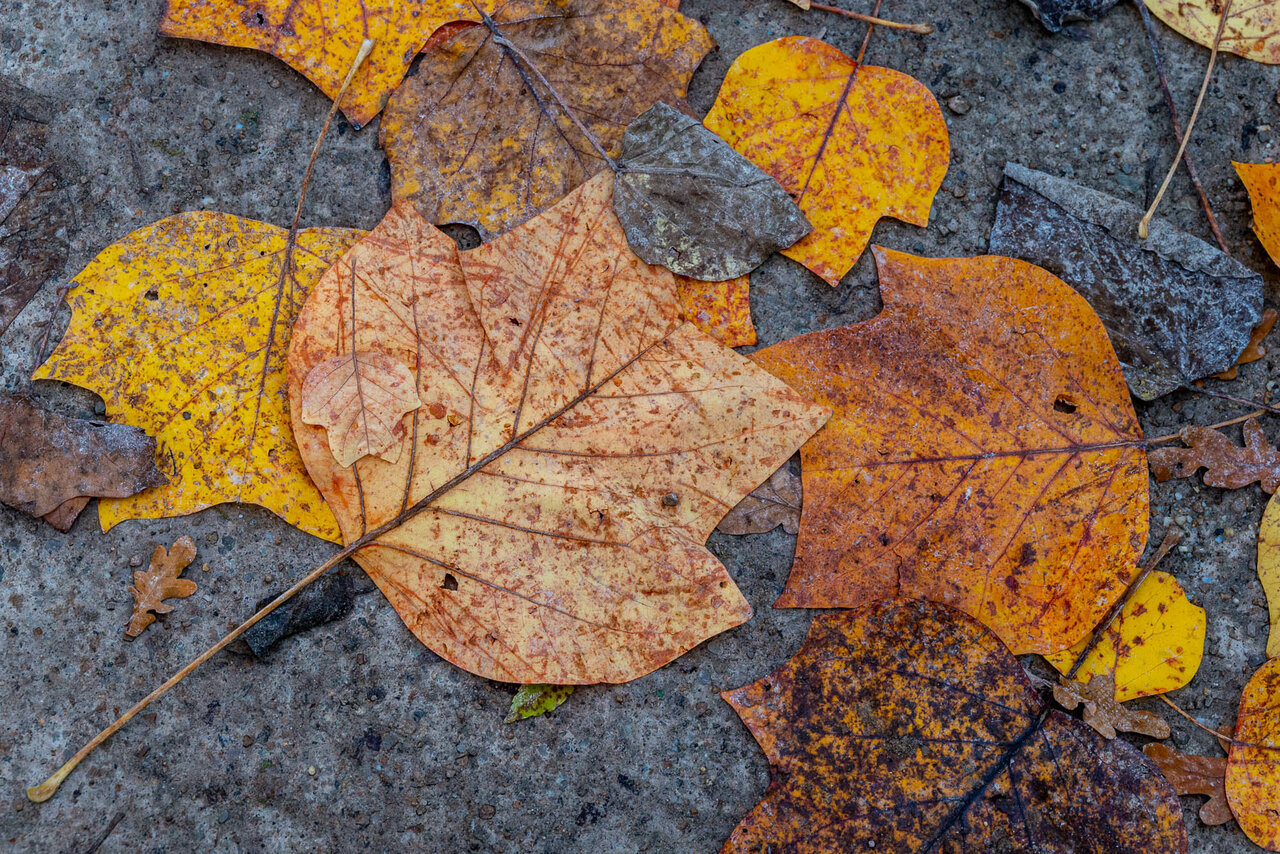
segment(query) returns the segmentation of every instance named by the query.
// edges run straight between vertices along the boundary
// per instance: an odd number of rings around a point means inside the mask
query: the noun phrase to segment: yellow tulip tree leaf
[[[834,286],[857,261],[869,242],[875,223],[885,215],[919,226],[927,225],[931,204],[946,172],[950,153],[948,132],[938,102],[925,86],[907,75],[885,68],[859,65],[832,45],[808,37],[787,37],[752,48],[739,56],[727,72],[716,101],[703,123],[786,188],[815,229],[782,253],[808,268]]]
[[[1253,164],[1232,162],[1250,197],[1253,214],[1253,230],[1273,262],[1280,264],[1280,163],[1269,163]]]
[[[327,431],[330,448],[340,465],[349,466],[363,456],[371,454],[395,463],[400,451],[400,440],[404,437],[403,415],[421,406],[417,396],[415,378],[403,364],[379,352],[350,352],[330,359],[316,366],[304,381],[301,400],[302,406],[301,418],[304,423],[321,426]]]
[[[1122,702],[1140,697],[1166,693],[1185,686],[1194,676],[1201,662],[1206,630],[1205,610],[1190,602],[1174,575],[1154,570],[1133,594],[1091,652],[1075,678],[1081,682],[1115,672],[1115,700]],[[1061,673],[1068,673],[1087,642],[1087,637],[1071,648],[1045,657]]]
[[[1270,851],[1280,851],[1280,659],[1271,659],[1256,671],[1243,690],[1238,710],[1233,742],[1228,751],[1225,788],[1228,802],[1239,825],[1253,842]]]
[[[543,214],[495,240],[463,253],[404,201],[320,279],[299,317],[291,344],[289,379],[295,433],[307,468],[339,520],[346,544],[418,638],[446,659],[480,676],[512,682],[564,685],[624,681],[654,670],[712,635],[748,620],[750,609],[724,568],[703,545],[721,517],[792,454],[830,415],[742,357],[680,321],[675,282],[668,270],[644,264],[632,254],[611,206],[611,173],[590,180]],[[318,364],[352,350],[381,352],[412,370],[422,405],[406,418],[402,450],[394,463],[368,455],[348,468],[337,464],[322,430],[297,419],[303,383]]]
[[[391,167],[393,201],[409,199],[430,223],[470,223],[487,239],[524,222],[609,165],[596,145],[616,159],[626,126],[657,102],[683,105],[693,71],[714,43],[704,27],[656,0],[514,0],[501,6],[482,26],[456,28],[432,42],[415,73],[391,98],[380,131]]]
[[[1257,563],[1257,570],[1261,584],[1267,597],[1270,623],[1270,631],[1266,648],[1267,658],[1280,658],[1280,503],[1274,495],[1267,504],[1259,529]]]
[[[1271,0],[1236,0],[1231,10],[1220,41],[1220,50],[1267,64],[1280,64],[1280,5]],[[1221,19],[1223,0],[1145,0],[1147,8],[1166,24],[1188,38],[1206,47],[1212,47]]]
[[[330,98],[335,98],[365,39],[374,39],[372,52],[355,75],[341,104],[344,114],[358,128],[368,123],[381,109],[404,76],[413,59],[440,25],[457,20],[478,21],[487,3],[468,0],[416,0],[410,3],[393,0],[346,0],[336,3],[325,0],[167,0],[160,26],[160,34],[270,52],[312,81]]]
[[[68,382],[91,390],[103,397],[110,419],[141,428],[158,441],[157,462],[171,482],[127,498],[100,500],[100,520],[104,531],[124,520],[182,516],[226,501],[262,505],[304,531],[335,541],[339,535],[335,519],[307,475],[292,439],[288,413],[285,368],[290,329],[315,279],[362,234],[349,229],[309,229],[298,232],[295,246],[290,248],[286,229],[221,213],[199,212],[176,215],[135,231],[105,249],[73,279],[71,323],[62,341],[34,377]]]

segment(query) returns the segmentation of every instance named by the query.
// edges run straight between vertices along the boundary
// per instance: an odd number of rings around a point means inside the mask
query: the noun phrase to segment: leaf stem
[[[1213,41],[1210,57],[1199,93],[1185,132],[1182,136],[1181,143],[1165,178],[1150,207],[1140,222],[1138,229],[1139,237],[1145,240],[1149,234],[1149,224],[1169,185],[1185,152],[1210,82],[1219,51],[1220,43],[1231,8],[1233,0],[1225,0],[1218,28]]]
[[[1144,0],[1133,0],[1144,27],[1151,50],[1157,74],[1171,118],[1175,133],[1178,137],[1182,137],[1184,132],[1168,82],[1163,56],[1159,49],[1155,27]],[[1202,206],[1209,222],[1210,229],[1223,252],[1229,255],[1230,251],[1219,228],[1217,220],[1205,191],[1199,179],[1198,173],[1189,150],[1185,150],[1183,156],[1189,176],[1200,198]]]
[[[1264,414],[1266,410],[1260,410],[1254,412],[1218,423],[1206,426],[1206,429],[1217,429],[1235,425],[1258,417]],[[1148,446],[1158,444],[1170,443],[1181,439],[1181,432],[1154,438],[1149,440],[1145,440],[1144,445]]]
[[[1280,751],[1280,745],[1268,745],[1251,742],[1242,741],[1211,728],[1201,722],[1184,710],[1163,694],[1155,695],[1155,696],[1184,718],[1195,726],[1212,735],[1221,742],[1225,741],[1230,744],[1253,749],[1273,751]]]
[[[854,74],[861,67],[875,26],[875,22],[879,22],[879,13],[883,0],[876,0],[875,4],[869,16],[867,16],[868,23],[868,27],[855,62]]]
[[[897,29],[923,35],[932,34],[936,29],[930,24],[908,24],[884,19],[846,10],[826,4],[814,2],[810,4],[810,8],[827,12],[862,21],[872,25],[877,25],[893,29]]]

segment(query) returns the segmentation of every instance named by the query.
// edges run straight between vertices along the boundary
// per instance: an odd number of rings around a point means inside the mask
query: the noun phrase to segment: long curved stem
[[[936,29],[928,24],[908,24],[889,20],[847,10],[821,3],[814,2],[810,4],[810,8],[819,10],[891,29],[897,29],[923,35],[932,34]]]

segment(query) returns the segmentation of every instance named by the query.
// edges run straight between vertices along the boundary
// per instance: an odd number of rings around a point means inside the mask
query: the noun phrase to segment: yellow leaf
[[[677,275],[675,279],[683,316],[705,333],[715,338],[728,347],[750,346],[756,343],[757,337],[750,313],[749,296],[749,275],[721,282],[708,282]]]
[[[394,463],[399,457],[401,440],[404,435],[403,415],[420,407],[413,374],[402,363],[382,353],[365,351],[350,353],[332,358],[316,366],[307,377],[303,385],[301,418],[304,423],[321,426],[327,430],[330,449],[341,466],[349,466],[363,456],[373,455]]]
[[[1253,164],[1232,162],[1249,194],[1253,211],[1253,227],[1256,235],[1274,262],[1280,264],[1280,164],[1271,163]]]
[[[467,0],[428,0],[409,3],[398,0],[252,0],[168,0],[160,27],[161,34],[269,52],[303,74],[331,98],[335,97],[365,38],[374,38],[374,48],[355,76],[342,103],[343,113],[358,127],[365,125],[379,112],[408,69],[414,57],[440,25],[457,20],[479,21],[481,8]]]
[[[1273,659],[1263,664],[1252,676],[1242,692],[1233,742],[1228,751],[1225,787],[1228,803],[1241,828],[1254,843],[1270,851],[1280,851],[1280,750],[1280,659]]]
[[[138,230],[103,250],[76,278],[68,300],[74,315],[65,337],[34,378],[70,382],[102,395],[112,420],[138,426],[157,439],[159,466],[171,483],[125,498],[100,501],[100,520],[104,530],[128,519],[163,518],[191,513],[224,502],[246,502],[266,507],[300,529],[334,541],[339,537],[336,521],[307,475],[294,444],[288,416],[285,366],[290,330],[305,297],[318,277],[362,233],[345,229],[309,229],[298,232],[296,249],[288,250],[286,229],[221,213],[199,212],[175,215]]]
[[[1115,699],[1120,702],[1175,690],[1189,683],[1201,663],[1206,627],[1205,611],[1190,602],[1174,575],[1154,570],[1134,593],[1094,649],[1075,678],[1086,684],[1093,677],[1115,672]],[[1071,648],[1044,657],[1062,673],[1068,672],[1087,642],[1087,637]]]
[[[787,37],[758,46],[740,55],[729,70],[704,124],[786,188],[815,229],[806,237],[782,252],[835,286],[865,250],[876,222],[885,215],[919,226],[927,225],[931,204],[947,170],[950,150],[947,128],[936,99],[923,84],[900,72],[872,66],[860,66],[833,46],[807,37]]]
[[[1280,502],[1280,492],[1269,500],[1259,528],[1257,570],[1261,584],[1267,597],[1270,623],[1270,631],[1265,652],[1268,658],[1280,658]]]
[[[1220,41],[1220,50],[1267,64],[1280,64],[1280,6],[1273,0],[1235,0]],[[1145,0],[1147,8],[1166,24],[1188,38],[1206,47],[1212,47],[1221,19],[1222,0]]]

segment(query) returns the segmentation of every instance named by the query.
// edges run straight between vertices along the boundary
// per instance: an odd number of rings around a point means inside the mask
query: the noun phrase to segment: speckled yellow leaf
[[[1266,652],[1268,658],[1280,658],[1280,506],[1278,493],[1269,500],[1260,525],[1258,543],[1257,570],[1261,584],[1267,597],[1270,623],[1270,632],[1267,643]]]
[[[1115,700],[1122,702],[1140,697],[1165,693],[1187,685],[1200,666],[1206,629],[1206,617],[1203,609],[1191,603],[1175,577],[1165,572],[1153,571],[1133,595],[1091,653],[1077,675],[1076,680],[1086,683],[1094,676],[1115,672]],[[1070,649],[1046,656],[1047,660],[1061,672],[1067,673],[1087,642],[1087,637]]]
[[[362,233],[345,229],[310,229],[299,232],[295,250],[288,251],[286,229],[221,213],[197,212],[173,216],[138,230],[103,250],[76,278],[68,301],[74,314],[64,339],[34,377],[70,382],[102,395],[111,420],[140,427],[158,440],[157,462],[171,483],[126,498],[100,501],[100,518],[104,531],[124,520],[181,516],[224,502],[246,502],[266,507],[300,529],[336,541],[339,535],[335,519],[307,475],[293,441],[288,413],[285,366],[290,330],[305,297],[319,276]]]
[[[1273,0],[1235,0],[1220,42],[1220,49],[1250,59],[1269,64],[1280,64],[1280,5]],[[1147,8],[1166,24],[1188,38],[1206,47],[1211,47],[1220,23],[1223,0],[1145,0]]]
[[[1233,162],[1234,167],[1249,193],[1253,210],[1253,226],[1255,233],[1274,263],[1280,264],[1280,164],[1274,163],[1253,164]]]
[[[732,348],[756,344],[757,337],[750,313],[749,292],[749,275],[721,282],[707,282],[676,275],[675,279],[683,316],[704,332]]]
[[[814,227],[810,234],[782,252],[835,286],[867,247],[875,223],[885,215],[919,226],[927,225],[932,201],[946,173],[950,152],[948,131],[936,99],[924,85],[899,71],[857,64],[835,47],[809,37],[787,37],[758,46],[739,56],[729,70],[704,124],[786,188]]]
[[[1229,748],[1225,784],[1227,800],[1239,825],[1253,842],[1270,851],[1280,851],[1280,659],[1272,659],[1261,666],[1249,680],[1241,695],[1233,741]]]
[[[409,199],[429,223],[471,223],[486,240],[526,221],[608,166],[596,145],[617,158],[626,126],[657,102],[681,106],[694,70],[714,44],[703,25],[654,0],[511,0],[496,10],[486,26],[457,28],[432,40],[415,73],[392,96],[379,132],[390,163],[393,201]]]
[[[415,2],[385,0],[168,0],[160,26],[161,34],[269,52],[312,80],[330,99],[336,96],[365,39],[375,39],[373,51],[354,77],[341,105],[347,118],[358,127],[367,123],[380,111],[431,34],[443,24],[457,20],[480,21],[481,10],[490,8],[487,0],[419,0]]]

